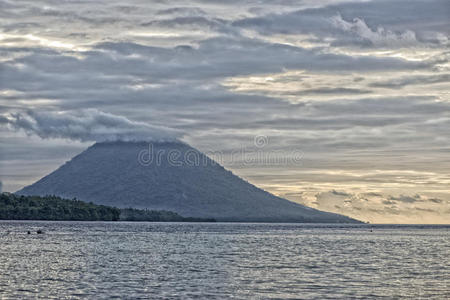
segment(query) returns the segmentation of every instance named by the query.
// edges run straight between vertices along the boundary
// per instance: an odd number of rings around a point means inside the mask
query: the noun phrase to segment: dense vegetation
[[[74,199],[75,200],[68,200],[53,196],[40,197],[38,196],[19,196],[8,193],[2,193],[0,196],[0,219],[17,220],[74,220],[97,221],[115,221],[120,219],[120,210],[116,208],[88,203]]]
[[[124,209],[89,203],[74,199],[69,200],[54,196],[47,196],[43,197],[35,196],[20,196],[9,193],[2,193],[0,196],[0,219],[7,220],[68,220],[91,221],[141,221],[164,222],[212,222],[216,220],[212,219],[190,218],[183,217],[176,213],[168,211],[142,210],[130,208]]]

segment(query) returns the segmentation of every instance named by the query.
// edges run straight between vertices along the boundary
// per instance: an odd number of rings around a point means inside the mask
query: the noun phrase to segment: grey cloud
[[[419,211],[429,212],[434,213],[436,212],[436,210],[423,208],[418,207],[414,208]]]
[[[31,15],[43,16],[44,17],[57,18],[62,21],[69,22],[73,22],[80,21],[84,23],[97,25],[104,24],[110,25],[116,23],[120,22],[122,20],[117,16],[111,15],[101,11],[93,11],[89,9],[84,11],[82,10],[74,10],[68,9],[64,10],[60,10],[56,8],[44,8],[35,6],[28,9]]]
[[[337,38],[336,44],[368,46],[362,42],[365,40],[372,45],[387,46],[396,46],[404,44],[408,45],[416,39],[422,42],[440,43],[435,34],[440,33],[444,35],[449,35],[450,22],[448,18],[450,8],[446,0],[435,0],[433,1],[388,1],[350,2],[316,8],[303,9],[293,12],[271,14],[255,18],[246,18],[233,22],[236,27],[251,28],[263,34],[312,34],[321,39],[329,37]],[[332,22],[338,13],[342,18],[341,26],[336,27],[336,22]],[[342,25],[347,29],[342,32]],[[355,22],[343,20],[356,20],[360,20]]]
[[[382,194],[373,192],[368,192],[370,193],[364,193],[363,195],[371,197],[380,197],[384,196]]]
[[[402,47],[411,46],[417,44],[415,32],[408,30],[401,33],[396,33],[392,31],[384,29],[383,27],[378,27],[375,31],[369,28],[365,21],[359,18],[356,18],[351,21],[345,21],[339,13],[337,16],[331,18],[331,23],[337,28],[345,32],[348,32],[355,35],[360,38],[364,41],[368,41],[371,45],[381,47]]]
[[[210,85],[208,89],[192,86],[196,81],[169,83],[156,88],[144,88],[137,90],[117,88],[128,81],[132,84],[133,79],[111,76],[103,78],[101,74],[90,74],[89,65],[80,69],[87,71],[78,75],[81,80],[77,81],[73,74],[58,76],[58,71],[45,88],[27,92],[26,97],[58,99],[57,106],[66,109],[77,109],[80,105],[84,107],[95,107],[143,121],[151,120],[151,124],[166,125],[188,131],[193,135],[213,130],[221,130],[223,138],[230,131],[244,130],[251,131],[277,129],[280,136],[280,145],[301,145],[302,149],[309,150],[338,151],[352,149],[380,149],[399,144],[407,148],[437,146],[436,134],[441,133],[443,143],[447,126],[445,122],[428,125],[424,124],[431,116],[435,119],[444,116],[450,109],[447,103],[434,101],[433,97],[366,98],[349,101],[345,99],[321,102],[306,102],[294,105],[269,97],[234,94],[217,85]],[[33,80],[26,79],[34,90]],[[59,89],[54,90],[52,84],[58,84]],[[382,135],[374,134],[380,130],[384,131]],[[219,144],[226,147],[225,140]],[[25,96],[14,96],[17,100]],[[128,110],[127,104],[132,104]]]
[[[357,116],[342,115],[330,117],[321,117],[315,114],[310,117],[305,116],[294,118],[284,118],[280,117],[270,120],[258,120],[258,121],[236,124],[236,128],[241,128],[246,124],[248,128],[265,128],[294,129],[299,129],[330,130],[334,129],[336,130],[343,129],[354,126],[369,127],[381,127],[411,122],[413,117],[409,118],[405,116],[401,117],[371,116],[368,114]]]
[[[401,88],[405,86],[412,85],[425,84],[446,83],[450,83],[450,74],[437,74],[435,75],[430,75],[426,76],[424,75],[408,76],[402,77],[387,81],[382,81],[370,84],[370,86],[374,87],[391,88]]]
[[[141,63],[149,68],[158,70],[161,75],[173,77],[189,76],[191,78],[209,78],[213,77],[220,78],[258,73],[279,72],[285,69],[297,69],[318,70],[330,72],[345,70],[349,71],[366,70],[385,70],[418,69],[427,68],[432,65],[421,62],[409,62],[401,59],[364,57],[352,57],[344,55],[324,54],[317,51],[279,44],[274,44],[250,39],[212,38],[198,42],[198,47],[176,47],[172,49],[150,47],[128,43],[110,43],[97,45],[98,49],[106,49],[126,53],[135,52],[147,56]],[[157,63],[162,61],[171,62],[171,64],[164,64],[165,68],[161,70]],[[147,63],[150,58],[155,63]],[[130,59],[122,58],[125,63]],[[122,62],[117,60],[116,64]]]
[[[404,195],[400,195],[398,196],[390,196],[389,199],[392,200],[398,201],[406,203],[414,203],[422,200],[420,195],[408,196]]]
[[[303,194],[301,203],[312,205],[320,209],[338,213],[344,213],[360,220],[368,220],[372,222],[375,220],[380,220],[391,223],[401,217],[403,222],[417,222],[418,218],[425,218],[427,223],[444,222],[448,216],[448,212],[442,211],[436,208],[436,203],[430,203],[426,201],[420,201],[428,198],[420,194],[412,195],[403,195],[395,196],[376,193],[376,196],[367,196],[368,193],[360,194],[359,193],[343,192],[346,196],[342,197],[341,193],[335,193],[335,189],[330,191],[318,193],[307,201]],[[426,213],[426,215],[421,215],[421,213]]]
[[[174,8],[163,9],[156,12],[157,15],[173,15],[192,16],[197,16],[206,15],[206,12],[202,9],[198,7],[172,7]]]
[[[334,195],[347,197],[351,196],[351,195],[345,192],[335,191],[337,190],[331,190],[330,192]]]
[[[386,200],[382,202],[384,203],[382,204],[391,205],[395,205],[397,202],[390,200]]]
[[[317,88],[315,89],[305,89],[300,91],[292,92],[289,91],[280,93],[282,95],[356,95],[369,94],[373,92],[369,90],[350,88]]]
[[[20,22],[18,23],[13,23],[5,26],[4,25],[2,29],[6,32],[14,32],[20,30],[33,28],[33,29],[37,28],[42,27],[42,25],[38,23],[34,22]]]
[[[448,112],[450,109],[449,105],[445,103],[433,103],[435,97],[412,96],[407,97],[394,97],[372,98],[365,98],[354,101],[338,100],[326,104],[318,103],[311,103],[312,108],[317,108],[318,113],[323,113],[328,116],[330,113],[339,114],[343,113],[350,114],[382,114],[385,116],[393,115],[418,114],[434,114],[442,112]]]
[[[9,123],[9,119],[4,116],[1,116],[0,114],[0,124],[7,124]]]
[[[15,113],[11,114],[7,117],[7,123],[13,130],[22,130],[31,135],[36,135],[44,139],[53,138],[60,138],[78,141],[106,141],[123,140],[128,141],[175,140],[181,134],[173,130],[140,122],[134,122],[122,116],[118,116],[92,109],[75,112],[39,112]],[[4,117],[1,123],[5,123]]]
[[[429,67],[426,63],[409,62],[399,59],[362,57],[356,58],[343,55],[323,54],[310,50],[285,45],[273,44],[252,40],[238,40],[225,38],[214,38],[199,42],[198,48],[187,46],[170,48],[152,47],[131,43],[103,43],[96,46],[99,51],[83,52],[83,59],[54,52],[44,53],[40,51],[1,64],[0,87],[25,91],[49,89],[53,91],[56,85],[59,89],[70,88],[79,88],[78,86],[97,88],[107,84],[116,89],[119,81],[122,85],[136,83],[168,83],[172,84],[171,80],[187,80],[222,79],[230,76],[247,75],[255,73],[278,72],[288,69],[304,68],[310,70],[331,72],[346,71],[419,69]],[[120,55],[112,55],[103,51],[108,50]],[[29,83],[26,85],[21,84],[25,79]]]
[[[180,27],[184,28],[189,27],[194,27],[202,29],[208,29],[232,34],[237,32],[228,26],[228,21],[222,19],[216,18],[209,18],[201,16],[187,16],[183,17],[177,17],[172,19],[156,20],[140,24],[143,26],[147,26],[166,27],[171,28]]]
[[[443,200],[441,199],[435,198],[432,198],[428,199],[429,201],[439,204],[443,202]]]
[[[200,112],[207,111],[209,107],[221,106],[238,114],[245,115],[252,105],[261,105],[268,109],[284,109],[288,111],[294,106],[280,104],[278,99],[260,96],[249,96],[231,93],[220,86],[219,81],[229,76],[248,75],[253,73],[278,72],[290,68],[307,68],[317,71],[329,72],[342,70],[395,69],[414,69],[422,67],[426,64],[409,63],[398,59],[354,58],[346,56],[326,55],[295,47],[289,47],[249,40],[239,41],[232,39],[211,39],[199,43],[199,47],[181,46],[171,48],[151,47],[133,43],[103,43],[96,45],[96,50],[83,52],[83,58],[74,57],[69,53],[40,48],[14,48],[9,50],[22,51],[27,55],[0,63],[0,88],[19,91],[22,95],[4,96],[10,99],[54,99],[53,105],[66,109],[74,109],[79,107],[120,106],[124,109],[124,103],[146,107],[178,109],[180,105],[192,108],[197,106]],[[376,99],[353,102],[339,101],[325,105],[309,104],[307,109],[320,116],[330,112],[334,115],[363,112],[401,113],[418,112],[422,114],[445,111],[444,104],[418,103],[410,98],[403,101],[386,99]],[[338,89],[313,89],[308,93],[329,93],[356,94],[365,92],[344,88]],[[302,124],[319,123],[308,116]],[[362,125],[377,121],[372,118],[358,122]],[[190,125],[198,125],[202,121],[196,120]],[[386,123],[398,122],[391,118]],[[8,105],[17,105],[17,102],[8,102]],[[327,126],[328,120],[324,117],[325,125],[319,127]],[[229,128],[233,128],[233,123],[228,122]],[[9,51],[6,47],[0,51]],[[208,107],[200,107],[207,103]]]

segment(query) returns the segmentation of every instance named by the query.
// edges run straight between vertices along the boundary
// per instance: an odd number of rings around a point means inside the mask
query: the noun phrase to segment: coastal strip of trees
[[[168,211],[146,210],[130,208],[122,209],[103,205],[99,205],[89,202],[89,203],[75,199],[70,200],[61,198],[56,196],[29,196],[17,195],[10,193],[2,193],[0,196],[0,220],[43,220],[66,221],[138,221],[161,222],[214,222],[214,219],[192,218],[182,216],[174,212]]]

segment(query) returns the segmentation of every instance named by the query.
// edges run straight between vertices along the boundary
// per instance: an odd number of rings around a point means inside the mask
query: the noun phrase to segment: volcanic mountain
[[[75,157],[47,176],[17,192],[24,195],[54,195],[66,198],[75,198],[85,201],[122,208],[134,208],[173,211],[185,217],[213,218],[219,221],[273,222],[303,222],[346,223],[358,221],[341,215],[316,210],[275,196],[245,181],[224,168],[197,150],[184,143],[178,142],[127,142],[118,141],[97,143]]]

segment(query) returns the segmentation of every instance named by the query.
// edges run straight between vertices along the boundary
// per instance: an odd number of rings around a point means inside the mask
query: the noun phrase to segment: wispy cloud
[[[339,29],[356,35],[358,41],[362,44],[369,41],[370,46],[383,47],[405,47],[417,45],[416,33],[410,30],[399,33],[394,32],[381,27],[376,28],[376,30],[372,30],[363,19],[356,18],[351,21],[344,20],[340,14],[338,14],[330,19],[333,26]]]

